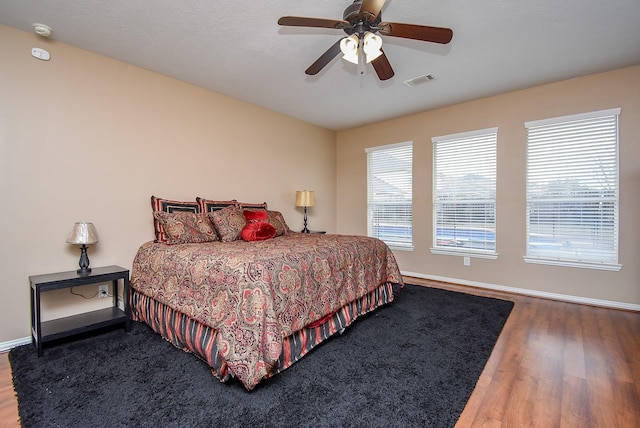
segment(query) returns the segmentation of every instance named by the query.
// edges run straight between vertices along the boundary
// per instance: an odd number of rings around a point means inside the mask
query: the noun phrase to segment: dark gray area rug
[[[408,284],[391,304],[357,321],[341,335],[336,335],[286,371],[262,383],[252,392],[247,392],[238,381],[223,385],[212,376],[207,366],[197,358],[174,347],[142,324],[134,323],[132,331],[114,330],[45,348],[44,357],[38,358],[31,344],[15,348],[9,354],[23,427],[329,427],[453,427],[473,390],[512,307],[512,302]]]

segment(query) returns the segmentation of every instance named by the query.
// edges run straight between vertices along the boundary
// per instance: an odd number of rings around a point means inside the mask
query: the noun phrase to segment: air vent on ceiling
[[[408,87],[412,87],[418,84],[430,81],[435,79],[435,76],[431,73],[430,73],[420,76],[404,81],[404,84],[408,86]]]

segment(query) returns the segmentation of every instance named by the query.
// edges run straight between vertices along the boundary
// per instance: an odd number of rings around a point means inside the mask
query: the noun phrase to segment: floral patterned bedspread
[[[282,339],[303,327],[337,310],[349,302],[361,297],[386,282],[402,284],[402,278],[392,251],[381,241],[372,237],[358,236],[290,233],[270,240],[251,242],[242,241],[171,245],[149,242],[140,246],[133,263],[131,285],[134,289],[219,331],[217,347],[232,372],[249,391],[271,372],[282,351]]]

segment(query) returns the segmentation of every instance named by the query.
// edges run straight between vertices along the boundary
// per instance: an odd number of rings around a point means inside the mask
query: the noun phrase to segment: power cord
[[[73,288],[72,286],[69,290],[72,295],[79,296],[85,299],[92,299],[98,296],[99,294],[99,292],[97,292],[93,295],[88,297],[80,293],[74,292]]]
[[[75,287],[70,287],[69,290],[72,295],[78,296],[88,300],[93,299],[99,296],[100,295],[100,291],[97,292],[91,296],[86,296],[80,293],[75,292],[73,289]],[[121,303],[123,303],[123,299],[119,294],[117,297],[116,305],[120,306]],[[106,297],[110,298],[114,298],[112,293],[107,293]]]

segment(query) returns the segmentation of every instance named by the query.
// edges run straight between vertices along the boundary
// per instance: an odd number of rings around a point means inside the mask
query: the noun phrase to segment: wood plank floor
[[[14,391],[11,373],[11,369],[8,358],[8,352],[4,352],[0,357],[0,427],[20,427],[19,420],[17,402]]]
[[[586,306],[486,290],[407,277],[405,282],[515,301],[515,305],[470,399],[455,427],[580,427],[632,428],[640,426],[640,313]],[[19,427],[17,407],[7,352],[0,356],[0,427]]]

